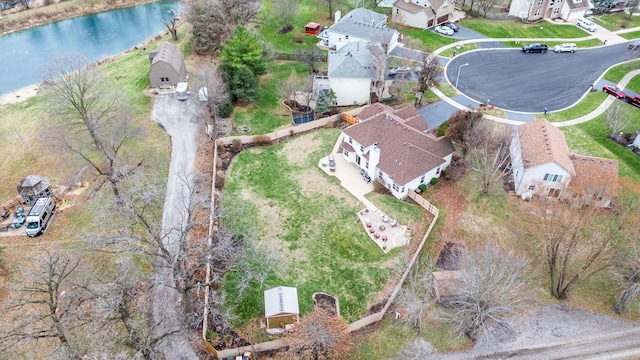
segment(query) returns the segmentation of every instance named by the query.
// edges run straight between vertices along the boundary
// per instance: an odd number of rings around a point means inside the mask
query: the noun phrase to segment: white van
[[[55,213],[55,203],[51,197],[42,197],[38,198],[30,210],[26,218],[26,234],[31,237],[34,237],[44,233],[46,231],[47,227]]]
[[[596,25],[592,22],[583,18],[579,18],[577,21],[577,26],[581,27],[591,32],[595,32],[597,29]]]

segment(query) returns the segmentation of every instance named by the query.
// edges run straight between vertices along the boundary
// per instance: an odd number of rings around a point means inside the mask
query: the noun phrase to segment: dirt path
[[[197,104],[193,101],[179,101],[171,95],[157,96],[152,115],[153,120],[161,124],[171,138],[172,152],[163,213],[163,233],[165,237],[165,244],[175,255],[178,246],[176,239],[178,232],[171,230],[183,228],[183,213],[182,199],[189,194],[186,181],[191,181],[196,153],[196,144],[195,139],[197,127],[195,109]],[[171,269],[165,268],[156,275],[152,315],[154,324],[161,324],[156,330],[156,334],[162,334],[177,328],[182,328],[184,313],[180,302],[181,298],[177,291],[172,287],[173,281],[173,275]],[[187,333],[182,331],[174,335],[168,337],[158,346],[165,359],[197,359],[195,351],[191,345]]]

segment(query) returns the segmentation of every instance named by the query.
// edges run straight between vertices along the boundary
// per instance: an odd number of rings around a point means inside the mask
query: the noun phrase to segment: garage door
[[[437,24],[440,24],[445,22],[448,21],[449,17],[448,13],[447,15],[442,16],[437,19]]]

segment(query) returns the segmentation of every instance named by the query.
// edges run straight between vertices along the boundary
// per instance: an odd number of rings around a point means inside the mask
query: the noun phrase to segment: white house
[[[386,27],[387,16],[364,8],[357,8],[347,13],[344,17],[340,17],[340,11],[336,12],[336,16],[335,23],[330,27],[322,31],[317,37],[321,39],[321,45],[333,50],[339,50],[344,46],[350,43],[359,41],[372,42],[382,45],[386,48],[388,53],[397,46],[399,34],[396,30],[392,29]]]
[[[427,128],[424,118],[417,111],[412,105],[396,110],[386,105],[379,103],[375,103],[365,108],[358,116],[359,122],[343,130],[343,140],[341,147],[344,158],[366,172],[372,179],[381,182],[396,197],[400,199],[404,198],[408,192],[417,189],[420,184],[429,183],[432,178],[438,178],[451,162],[454,148],[450,140],[445,137],[437,137],[429,133],[424,132]]]
[[[369,104],[374,82],[377,80],[377,72],[374,66],[374,59],[367,47],[368,43],[361,41],[350,43],[338,50],[330,50],[328,57],[328,83],[325,82],[335,95],[334,106],[339,106],[363,104]]]
[[[447,22],[450,18],[454,10],[454,3],[449,0],[398,0],[393,4],[392,15],[392,22],[411,27],[425,29]]]
[[[295,323],[299,321],[299,310],[297,288],[281,286],[264,291],[265,314],[267,325],[267,330],[272,329],[283,329],[288,325]]]
[[[563,132],[545,119],[539,119],[532,122],[526,123],[513,128],[513,138],[510,149],[513,180],[516,194],[520,196],[525,192],[555,198],[564,198],[576,195],[590,194],[604,206],[608,206],[610,200],[617,194],[618,174],[618,162],[614,160],[575,155],[570,155]]]
[[[512,0],[508,15],[530,21],[534,21],[542,19],[562,19],[566,21],[574,21],[584,16],[585,11],[592,6],[588,0]]]

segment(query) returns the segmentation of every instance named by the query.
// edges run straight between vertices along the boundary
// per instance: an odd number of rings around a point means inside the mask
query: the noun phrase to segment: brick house
[[[393,4],[392,15],[392,22],[411,27],[425,29],[430,28],[448,21],[454,10],[454,3],[449,0],[398,0]]]
[[[425,133],[427,126],[424,119],[412,105],[397,110],[380,103],[375,103],[366,107],[357,117],[359,122],[343,130],[341,148],[344,159],[368,174],[370,178],[381,183],[396,197],[400,199],[404,198],[408,192],[417,189],[419,185],[429,183],[431,179],[440,177],[443,171],[450,165],[454,149],[450,140],[445,137],[437,137],[429,133]]]
[[[510,150],[513,180],[516,194],[520,196],[534,194],[556,198],[565,198],[589,195],[592,199],[592,204],[605,207],[610,205],[610,201],[617,195],[618,183],[618,164],[616,160],[570,154],[562,131],[545,119],[539,119],[532,122],[512,127],[513,137]]]

